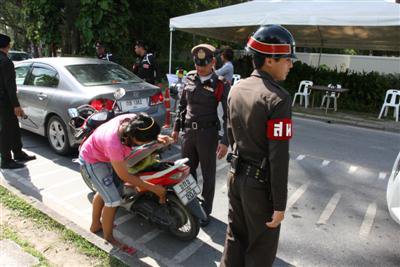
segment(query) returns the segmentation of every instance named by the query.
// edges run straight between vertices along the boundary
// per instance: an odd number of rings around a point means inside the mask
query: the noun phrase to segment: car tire
[[[47,137],[51,147],[56,153],[62,155],[66,155],[70,153],[71,151],[71,147],[69,141],[67,128],[61,118],[57,116],[52,116],[48,121],[47,125],[46,130]]]

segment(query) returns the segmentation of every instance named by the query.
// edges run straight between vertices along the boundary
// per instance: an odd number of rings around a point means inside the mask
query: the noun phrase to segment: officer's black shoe
[[[18,161],[27,162],[25,161],[35,160],[37,156],[33,155],[32,156],[25,153],[26,152],[21,151],[20,153],[14,155],[14,159]]]
[[[7,160],[9,161],[2,162],[0,166],[1,169],[17,169],[25,167],[25,165],[17,162],[13,160]]]
[[[209,226],[209,224],[211,220],[210,216],[207,216],[207,219],[203,220],[200,220],[200,226],[202,227],[206,227],[208,224]]]

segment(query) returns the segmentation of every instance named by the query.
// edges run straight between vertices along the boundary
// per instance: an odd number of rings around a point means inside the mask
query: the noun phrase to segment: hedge
[[[311,80],[316,85],[341,84],[343,88],[347,88],[351,90],[342,94],[338,101],[341,109],[372,113],[379,112],[387,90],[390,89],[400,89],[400,74],[381,74],[377,72],[359,72],[351,71],[339,72],[335,69],[333,70],[329,69],[325,66],[320,66],[319,68],[313,67],[299,61],[295,62],[295,63],[283,85],[291,94],[293,96],[297,91],[300,81],[305,80]],[[317,100],[320,101],[321,97]]]

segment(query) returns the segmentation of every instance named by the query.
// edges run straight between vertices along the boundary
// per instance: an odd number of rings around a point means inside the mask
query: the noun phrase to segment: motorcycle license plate
[[[148,106],[148,100],[145,98],[138,98],[140,99],[135,99],[123,101],[120,102],[122,110],[123,111],[128,111],[133,109],[137,109],[144,108]]]
[[[185,205],[194,199],[201,192],[200,188],[197,184],[196,180],[194,179],[192,175],[189,175],[186,179],[182,181],[173,187],[178,197],[182,202]]]

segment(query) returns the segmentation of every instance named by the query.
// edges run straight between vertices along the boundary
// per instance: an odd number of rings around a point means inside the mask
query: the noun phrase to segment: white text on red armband
[[[292,136],[292,120],[290,119],[273,119],[267,121],[267,138],[271,140],[288,140],[293,137]]]

